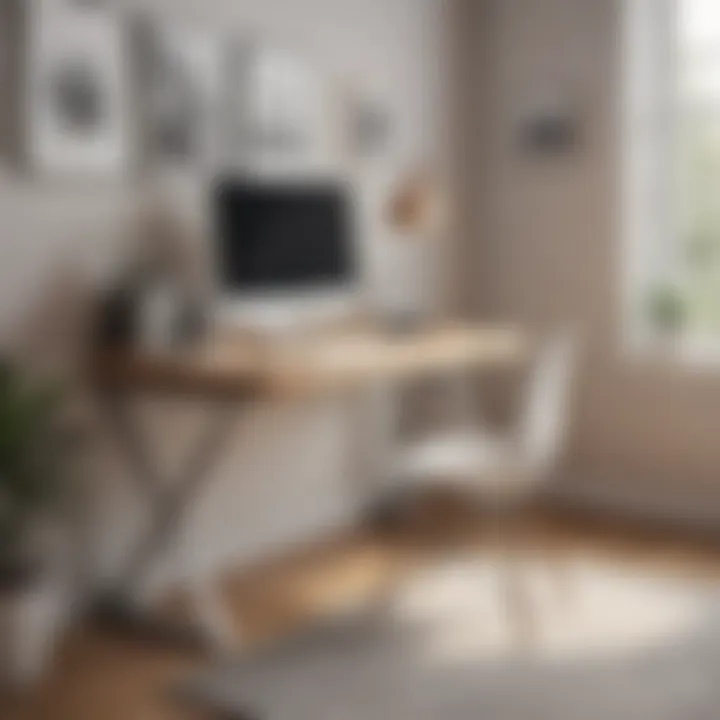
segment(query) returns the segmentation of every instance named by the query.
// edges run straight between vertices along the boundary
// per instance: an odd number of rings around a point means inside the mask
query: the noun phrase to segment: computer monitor
[[[299,315],[310,317],[329,312],[342,311],[354,298],[357,278],[351,201],[351,192],[340,183],[279,183],[225,178],[217,183],[214,190],[216,260],[221,319],[246,324],[282,324],[295,322]]]

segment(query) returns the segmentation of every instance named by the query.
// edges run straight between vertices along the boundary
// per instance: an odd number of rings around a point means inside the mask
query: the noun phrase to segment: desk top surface
[[[399,333],[384,332],[368,328],[336,331],[304,337],[267,339],[215,335],[195,347],[163,353],[132,351],[107,352],[97,357],[93,365],[94,378],[101,386],[119,391],[229,396],[280,395],[312,393],[356,388],[375,381],[413,379],[466,367],[484,368],[509,366],[519,363],[525,356],[527,338],[520,329],[505,325],[454,323],[421,330]]]

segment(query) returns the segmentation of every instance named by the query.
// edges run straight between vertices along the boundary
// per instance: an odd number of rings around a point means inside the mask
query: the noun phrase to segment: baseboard
[[[564,508],[586,511],[611,518],[648,523],[705,533],[714,533],[720,537],[720,487],[714,488],[687,481],[664,482],[662,486],[652,483],[649,478],[634,470],[574,470],[567,472],[553,484],[548,497],[554,505]]]

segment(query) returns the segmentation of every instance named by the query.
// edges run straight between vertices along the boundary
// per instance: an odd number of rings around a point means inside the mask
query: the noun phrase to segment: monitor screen
[[[223,291],[234,293],[326,289],[347,284],[353,280],[355,268],[348,191],[340,185],[269,185],[225,179],[216,186],[215,193],[219,275]]]

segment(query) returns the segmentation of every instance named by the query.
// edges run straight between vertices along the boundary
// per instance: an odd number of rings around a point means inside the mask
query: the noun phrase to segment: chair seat
[[[437,435],[411,444],[399,452],[393,467],[395,481],[409,485],[439,481],[461,481],[464,486],[480,493],[500,496],[515,497],[529,494],[535,486],[547,477],[549,468],[554,463],[567,427],[568,394],[574,354],[572,340],[565,335],[557,335],[539,350],[534,366],[528,378],[523,412],[516,427],[507,435],[498,436],[481,428],[467,427]]]
[[[483,431],[462,430],[440,434],[412,443],[400,452],[396,459],[394,468],[395,476],[402,482],[414,483],[445,479],[463,480],[475,485],[496,483],[499,474],[511,473],[512,468],[517,467],[518,459],[515,446],[504,438]]]

